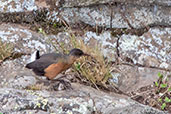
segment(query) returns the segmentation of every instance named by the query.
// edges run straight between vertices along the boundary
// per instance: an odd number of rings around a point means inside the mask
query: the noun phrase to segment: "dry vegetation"
[[[84,44],[82,40],[77,40],[77,45],[74,46],[74,47],[82,49],[85,52],[91,55],[91,57],[84,57],[80,58],[77,62],[75,62],[73,69],[79,73],[82,76],[87,77],[85,78],[89,81],[98,89],[98,85],[101,86],[105,87],[107,88],[106,84],[109,78],[111,78],[110,69],[110,65],[109,65],[107,60],[105,60],[103,56],[98,47],[100,46],[96,45],[95,48],[91,48],[88,46]]]
[[[5,59],[10,57],[12,55],[13,51],[13,45],[12,44],[0,41],[0,62],[4,61]]]

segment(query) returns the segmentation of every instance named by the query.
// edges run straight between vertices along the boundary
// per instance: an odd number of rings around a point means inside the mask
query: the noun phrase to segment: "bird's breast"
[[[57,64],[52,64],[47,67],[44,71],[45,71],[45,76],[49,78],[49,79],[53,79],[54,78],[60,73],[66,70],[71,67],[71,64],[61,63],[55,63]]]

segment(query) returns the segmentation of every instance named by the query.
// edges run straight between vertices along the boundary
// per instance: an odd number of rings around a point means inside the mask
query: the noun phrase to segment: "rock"
[[[36,7],[35,4],[33,0],[29,0],[25,1],[26,0],[22,1],[24,0],[19,0],[11,1],[13,0],[10,0],[6,1],[0,1],[0,12],[22,12],[26,10],[29,11],[36,10],[37,9],[37,5]]]
[[[66,22],[70,23],[71,25],[75,23],[82,22],[89,25],[94,26],[100,26],[108,28],[112,27],[113,28],[131,28],[129,27],[138,28],[143,28],[150,25],[155,25],[153,26],[159,25],[163,25],[170,26],[171,22],[171,21],[168,14],[171,14],[169,6],[168,8],[161,7],[155,6],[158,8],[155,10],[150,10],[155,8],[153,7],[150,8],[145,6],[140,8],[139,6],[131,5],[122,5],[120,4],[117,6],[114,5],[111,7],[104,5],[99,5],[95,7],[91,7],[75,8],[64,8],[62,12],[60,12],[60,13]]]
[[[75,1],[68,0],[62,1],[64,0],[58,0],[51,2],[45,1],[34,1],[30,0],[26,1],[21,1],[17,0],[19,1],[1,1],[0,10],[0,11],[4,13],[11,12],[18,12],[19,14],[15,15],[15,13],[13,14],[16,19],[15,21],[12,19],[11,21],[15,22],[19,22],[32,23],[38,18],[39,18],[39,13],[41,16],[41,9],[46,8],[44,9],[48,11],[47,12],[43,18],[39,20],[44,20],[48,22],[49,20],[53,22],[58,22],[62,20],[67,22],[70,26],[74,26],[78,24],[90,25],[94,27],[101,26],[99,27],[112,28],[144,28],[148,26],[171,26],[171,21],[170,17],[171,13],[170,7],[169,7],[171,3],[167,0],[163,1],[159,0],[155,1],[144,1],[140,0],[136,1],[135,0],[127,1],[124,0],[120,1],[117,0],[113,1],[114,0],[100,1],[100,2],[96,0],[82,1],[80,2],[79,0]],[[5,17],[1,15],[0,18],[3,18],[0,20],[6,21],[10,21],[8,20],[9,19],[3,20],[9,16]],[[35,19],[33,16],[33,14],[38,16]],[[28,14],[28,11],[33,11],[32,13]],[[23,18],[24,16],[24,19],[20,17],[19,13]],[[24,12],[25,14],[22,13]]]
[[[37,81],[35,77],[31,76],[22,76],[18,77],[15,77],[15,79],[9,80],[9,83],[8,85],[9,87],[18,88],[16,89],[21,88],[26,88],[30,86],[35,85]]]
[[[101,1],[97,0],[89,0],[85,1],[79,0],[64,0],[63,3],[63,5],[61,6],[66,7],[73,7],[84,6],[95,5],[99,4],[112,3],[116,3],[129,4],[142,5],[149,6],[153,4],[157,5],[170,6],[171,4],[171,2],[168,0],[154,0],[156,1],[150,0],[142,0],[144,1],[140,0],[128,0],[130,1],[124,0],[99,0]],[[60,1],[55,2],[57,3]]]
[[[37,1],[29,0],[25,1],[19,0],[14,1],[8,0],[10,1],[1,1],[0,4],[0,11],[3,12],[21,12],[26,11],[37,10],[38,8],[47,7],[49,8],[51,5],[51,7],[55,4],[56,7],[73,7],[88,6],[100,4],[115,3],[129,4],[133,4],[143,6],[149,6],[153,5],[160,6],[167,6],[165,7],[171,6],[171,2],[168,0],[154,0],[156,1],[149,0],[151,1],[146,0],[142,1],[143,0],[128,0],[130,1],[122,0],[99,0],[101,1],[95,0],[90,0],[86,1],[78,0],[55,0],[50,2],[46,0]]]
[[[15,25],[13,24],[1,24],[0,27],[0,40],[4,42],[6,42],[15,43],[14,47],[14,51],[21,53],[25,53],[29,54],[34,52],[36,50],[40,50],[42,52],[46,52],[50,50],[50,48],[47,42],[46,43],[46,39],[45,36],[42,35],[35,32],[31,31],[28,29],[24,27]]]
[[[100,49],[106,58],[107,57],[109,60],[114,61],[115,61],[117,56],[117,40],[119,40],[115,37],[113,37],[109,31],[106,31],[104,32],[99,35],[98,35],[94,32],[87,32],[85,33],[83,38],[82,38],[84,41],[86,45],[87,43],[90,47],[95,48],[95,46],[98,46],[102,48]]]
[[[2,63],[0,67],[0,73],[1,71],[0,77],[1,81],[0,86],[5,87],[3,86],[17,88],[22,88],[22,89],[30,85],[34,85],[36,82],[36,80],[33,73],[32,72],[32,71],[25,68],[25,65],[28,58],[29,57],[24,57],[17,59],[13,60],[9,60]],[[26,60],[25,58],[26,58],[27,58]]]
[[[132,91],[135,91],[141,88],[146,86],[153,85],[153,82],[157,81],[158,77],[158,72],[159,72],[165,76],[170,75],[171,73],[171,72],[166,71],[153,68],[143,67],[135,66],[119,65],[119,69],[120,69],[122,75],[118,77],[119,81],[118,86],[120,90],[124,92],[129,93]]]
[[[130,113],[135,114],[154,113],[167,114],[167,113],[159,111],[159,110],[146,106],[140,104],[123,96],[118,97],[120,96],[114,94],[110,94],[99,91],[96,90],[90,87],[85,86],[77,84],[72,84],[72,85],[74,89],[69,91],[62,91],[58,92],[54,91],[46,91],[44,90],[40,91],[24,90],[20,90],[9,88],[1,88],[0,91],[0,101],[1,112],[4,113],[16,114],[33,113],[41,113],[45,114],[54,113],[82,113],[89,114],[94,112],[97,113],[113,113],[113,112],[126,114]],[[34,111],[37,110],[36,112]]]
[[[126,58],[129,58],[135,64],[139,64],[143,66],[150,67],[162,68],[164,67],[166,69],[171,69],[171,54],[170,50],[171,42],[171,29],[169,28],[152,28],[147,32],[145,33],[141,36],[140,37],[135,35],[122,35],[119,41],[119,51],[120,55],[124,62],[125,60],[126,62]],[[166,64],[162,67],[161,67],[162,65],[160,64]],[[127,62],[129,62],[128,60]]]

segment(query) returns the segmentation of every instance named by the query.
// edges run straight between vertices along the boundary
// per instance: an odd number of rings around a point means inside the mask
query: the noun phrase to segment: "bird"
[[[54,53],[50,53],[44,54],[40,56],[39,51],[36,52],[36,54],[35,61],[31,62],[27,64],[26,65],[25,67],[29,69],[33,69],[32,70],[36,75],[41,76],[45,76],[48,80],[52,80],[59,74],[64,71],[65,71],[70,68],[75,61],[82,56],[91,56],[88,54],[84,53],[81,49],[75,48],[73,49],[68,53],[70,54]]]

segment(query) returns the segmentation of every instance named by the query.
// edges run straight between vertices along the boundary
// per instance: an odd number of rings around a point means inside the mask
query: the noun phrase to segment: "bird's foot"
[[[69,90],[73,89],[70,82],[62,79],[59,79],[55,80],[55,83],[52,88],[54,88],[52,89],[56,91],[65,90]]]

